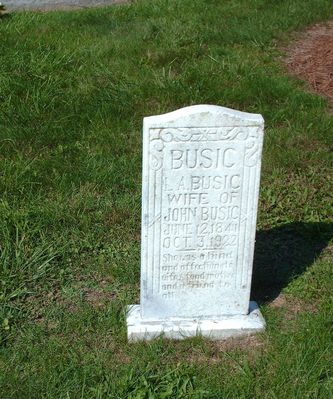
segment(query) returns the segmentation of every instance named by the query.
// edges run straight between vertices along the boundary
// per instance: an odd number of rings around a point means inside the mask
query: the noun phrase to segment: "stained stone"
[[[141,304],[129,306],[127,319],[128,337],[130,341],[155,338],[163,333],[165,337],[177,339],[200,334],[212,339],[222,339],[232,336],[247,335],[265,329],[265,322],[256,303],[250,301],[250,295],[263,139],[264,123],[262,116],[211,105],[196,105],[162,115],[144,118],[143,141],[141,275]]]

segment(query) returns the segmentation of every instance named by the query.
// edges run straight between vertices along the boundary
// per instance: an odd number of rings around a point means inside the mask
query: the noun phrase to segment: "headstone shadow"
[[[302,274],[319,256],[326,247],[329,241],[333,236],[333,223],[309,223],[295,222],[271,229],[258,231],[256,237],[255,252],[254,256],[251,298],[261,304],[268,303],[274,300],[288,284],[291,280]]]

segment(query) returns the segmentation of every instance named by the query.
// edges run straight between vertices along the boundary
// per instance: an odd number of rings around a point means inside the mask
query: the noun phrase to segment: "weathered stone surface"
[[[265,322],[256,302],[250,302],[249,313],[248,315],[227,316],[214,319],[203,319],[169,318],[162,321],[151,322],[143,320],[141,317],[139,305],[133,305],[129,310],[127,322],[129,332],[128,337],[130,341],[148,340],[159,337],[163,334],[164,338],[180,340],[200,334],[205,337],[212,340],[219,340],[234,337],[250,335],[264,329]]]
[[[148,339],[163,332],[168,336],[178,338],[194,334],[200,331],[203,335],[224,338],[237,328],[240,334],[247,334],[264,328],[264,322],[258,309],[249,313],[249,304],[254,246],[264,122],[261,115],[250,114],[210,105],[199,105],[185,108],[163,115],[144,118],[144,127],[142,207],[141,294],[140,309],[133,307],[128,318],[128,333],[131,340],[144,338]]]

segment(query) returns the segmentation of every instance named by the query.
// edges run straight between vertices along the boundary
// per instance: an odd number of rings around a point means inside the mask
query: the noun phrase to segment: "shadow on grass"
[[[5,10],[2,14],[1,12],[1,8],[0,10],[0,21],[3,20],[12,18],[12,14],[6,11]]]
[[[254,265],[251,297],[260,304],[272,302],[279,295],[281,291],[290,281],[304,272],[318,257],[333,236],[333,223],[300,223],[291,223],[272,229],[257,232],[254,259]]]

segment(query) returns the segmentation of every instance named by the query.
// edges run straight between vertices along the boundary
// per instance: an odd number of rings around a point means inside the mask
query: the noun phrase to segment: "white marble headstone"
[[[198,334],[217,339],[231,336],[249,334],[264,329],[265,323],[255,302],[249,302],[250,295],[257,211],[264,126],[262,115],[246,113],[211,105],[198,105],[181,109],[167,114],[144,118],[143,141],[141,284],[141,304],[130,306],[127,320],[129,340],[150,339],[162,334],[170,338],[181,338]]]

